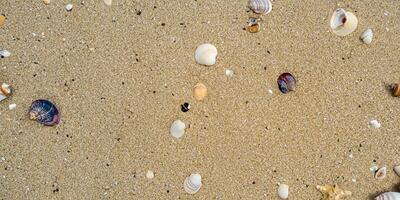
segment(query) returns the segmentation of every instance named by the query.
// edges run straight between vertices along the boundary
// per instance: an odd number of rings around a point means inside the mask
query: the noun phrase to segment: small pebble
[[[381,127],[381,125],[378,120],[371,120],[369,123],[372,127],[377,129]]]
[[[234,73],[234,71],[230,69],[225,69],[225,75],[228,77],[232,77]]]
[[[73,8],[73,5],[71,4],[67,4],[65,8],[69,13]]]
[[[15,104],[10,104],[9,106],[9,110],[11,110],[15,109],[17,105]]]
[[[270,89],[268,89],[268,92],[271,96],[273,93],[274,92]]]
[[[190,109],[190,104],[186,102],[182,104],[181,105],[181,111],[184,112],[188,112]]]
[[[150,170],[148,170],[146,174],[146,176],[149,180],[150,179],[154,178],[154,172]]]
[[[354,183],[356,183],[356,181],[357,181],[355,177],[352,177],[351,181]]]
[[[350,154],[349,157],[349,159],[353,159],[353,154]]]
[[[374,173],[378,170],[378,167],[376,166],[372,166],[372,168],[371,166],[369,170]]]

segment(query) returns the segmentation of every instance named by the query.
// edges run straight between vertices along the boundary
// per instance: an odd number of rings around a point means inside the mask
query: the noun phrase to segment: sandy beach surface
[[[262,17],[261,31],[253,34],[245,30],[250,14],[247,0],[234,1],[216,0],[114,0],[111,7],[98,0],[52,0],[48,6],[40,0],[0,0],[0,13],[8,18],[0,28],[0,48],[12,52],[10,57],[0,59],[0,81],[10,83],[15,89],[13,96],[0,102],[0,198],[5,200],[20,199],[279,199],[277,194],[278,182],[290,185],[289,199],[318,199],[322,197],[315,185],[337,184],[353,193],[352,199],[370,199],[383,191],[396,191],[399,178],[392,170],[394,165],[400,164],[400,98],[392,97],[385,84],[400,82],[400,2],[371,0],[359,1],[286,1],[274,0],[272,12]],[[55,103],[61,112],[61,122],[56,127],[46,127],[28,119],[28,108],[35,99],[48,99]],[[329,23],[333,11],[340,7],[353,12],[360,20],[356,31],[344,38],[332,33]],[[195,47],[206,42],[214,44],[218,50],[217,64],[208,67],[197,64],[194,58]],[[298,81],[296,91],[284,95],[279,91],[275,80],[282,72],[291,72]],[[183,181],[193,172],[201,173],[203,186],[194,196],[183,191]],[[185,136],[175,140],[169,132],[171,123],[178,119],[187,125]],[[203,102],[195,101],[191,89],[199,81],[208,87],[209,94]],[[359,37],[368,26],[374,30],[374,39],[370,45],[363,44]],[[387,177],[378,181],[369,168],[373,166],[388,168]],[[181,112],[180,104],[186,102],[191,104],[190,112]],[[372,128],[368,122],[377,119],[383,125],[378,129]],[[224,72],[228,67],[234,71],[233,77],[225,77]],[[145,178],[148,170],[155,171],[154,179]],[[74,4],[71,13],[64,9],[68,3]],[[13,111],[7,107],[12,103],[18,105]]]

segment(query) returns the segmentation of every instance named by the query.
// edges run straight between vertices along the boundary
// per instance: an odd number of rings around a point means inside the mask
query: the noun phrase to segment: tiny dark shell
[[[296,85],[296,80],[294,76],[289,73],[284,73],[280,75],[277,80],[278,86],[280,91],[285,94],[286,93],[290,91],[293,91]]]
[[[47,100],[40,99],[33,102],[32,103],[30,108],[29,111],[30,119],[35,120],[40,123],[47,126],[53,126],[59,123],[60,119],[60,114],[58,110],[55,105],[51,102]]]
[[[181,111],[184,112],[188,112],[190,109],[190,104],[186,102],[185,103],[181,105]]]

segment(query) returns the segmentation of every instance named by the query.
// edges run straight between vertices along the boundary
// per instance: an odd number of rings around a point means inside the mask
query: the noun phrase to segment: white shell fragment
[[[234,71],[230,69],[225,69],[225,76],[230,77],[232,77],[234,73]]]
[[[385,192],[374,198],[374,200],[400,200],[400,193],[396,192]]]
[[[177,120],[173,122],[170,129],[170,132],[173,137],[178,138],[182,137],[184,135],[186,126],[181,120]]]
[[[111,6],[112,4],[112,0],[104,0],[104,2],[107,6]]]
[[[14,110],[17,106],[15,103],[14,104],[10,104],[9,106],[9,110]]]
[[[72,11],[73,7],[73,5],[71,4],[67,4],[65,8],[68,12],[71,11]]]
[[[184,184],[184,189],[187,193],[192,194],[193,194],[197,193],[200,189],[202,185],[201,179],[201,175],[197,173],[194,173],[185,179]]]
[[[215,64],[216,63],[217,51],[216,47],[214,45],[207,43],[203,44],[200,44],[202,45],[198,46],[195,52],[195,59],[198,64],[210,66]]]
[[[146,174],[146,177],[149,179],[153,179],[154,177],[154,172],[150,170],[148,170]]]
[[[376,166],[372,166],[372,168],[371,166],[369,170],[374,173],[378,170],[378,167]]]
[[[372,125],[372,127],[377,129],[381,127],[381,125],[378,120],[371,120],[369,123],[371,127]]]
[[[357,18],[354,14],[350,12],[346,12],[343,8],[339,8],[334,11],[330,21],[330,26],[333,32],[334,33],[339,36],[345,36],[355,31],[357,27],[358,23],[358,19]]]
[[[249,3],[249,8],[254,12],[258,14],[267,14],[272,11],[272,4],[270,0],[250,0]]]
[[[365,30],[362,34],[360,38],[365,44],[370,44],[372,42],[373,38],[373,32],[371,28],[369,28]]]
[[[387,173],[387,171],[386,167],[382,167],[378,169],[375,173],[375,178],[379,180],[381,180],[385,178]]]
[[[1,101],[7,98],[12,95],[13,91],[12,87],[8,84],[6,83],[2,83],[1,87],[0,88],[0,101]]]
[[[400,176],[400,165],[396,165],[398,166],[394,166],[394,170],[397,175]]]
[[[289,195],[289,186],[285,184],[279,184],[278,191],[278,196],[282,199],[287,199]]]
[[[9,51],[5,50],[0,50],[0,58],[5,58],[10,56],[11,54]]]

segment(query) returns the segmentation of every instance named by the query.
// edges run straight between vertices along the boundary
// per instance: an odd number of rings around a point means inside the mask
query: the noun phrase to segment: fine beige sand
[[[400,164],[400,98],[393,97],[385,87],[387,83],[400,82],[400,10],[400,2],[372,0],[358,1],[274,1],[272,12],[263,17],[262,31],[252,34],[244,30],[250,15],[246,0],[235,1],[219,0],[145,0],[114,0],[111,8],[99,0],[54,0],[47,6],[40,0],[0,0],[0,13],[6,14],[7,20],[0,28],[0,48],[12,52],[11,57],[0,59],[0,80],[12,84],[16,90],[12,97],[0,103],[0,198],[5,200],[14,199],[277,199],[277,182],[290,185],[289,199],[319,200],[322,196],[316,189],[316,185],[335,184],[353,192],[351,199],[369,199],[383,191],[395,191],[400,178],[392,171],[394,165]],[[32,101],[41,98],[50,99],[61,111],[61,123],[55,127],[45,127],[29,119],[27,111]],[[359,18],[359,25],[355,32],[345,37],[336,36],[330,31],[329,20],[334,10],[339,7],[351,11]],[[207,41],[215,45],[219,52],[216,66],[207,67],[196,64],[194,54],[196,46]],[[291,72],[298,81],[297,90],[284,95],[279,92],[275,79],[283,72]],[[193,172],[200,172],[204,185],[196,195],[188,195],[183,189],[183,180]],[[181,119],[189,127],[182,138],[174,139],[169,132],[171,122]],[[199,82],[206,84],[210,93],[204,102],[196,102],[192,95],[192,87]],[[376,180],[368,168],[373,166],[387,166],[388,174],[384,180]],[[363,44],[358,38],[367,27],[373,28],[375,36],[371,45]],[[367,124],[373,119],[379,120],[383,126],[377,130]],[[180,112],[180,103],[191,103],[191,110],[186,113]],[[231,68],[236,73],[230,79],[223,74],[225,68]],[[146,179],[147,169],[156,173],[153,179]],[[75,5],[70,13],[64,9],[67,3]],[[15,110],[7,110],[10,103],[18,104]],[[268,89],[272,89],[273,95],[268,94]]]

